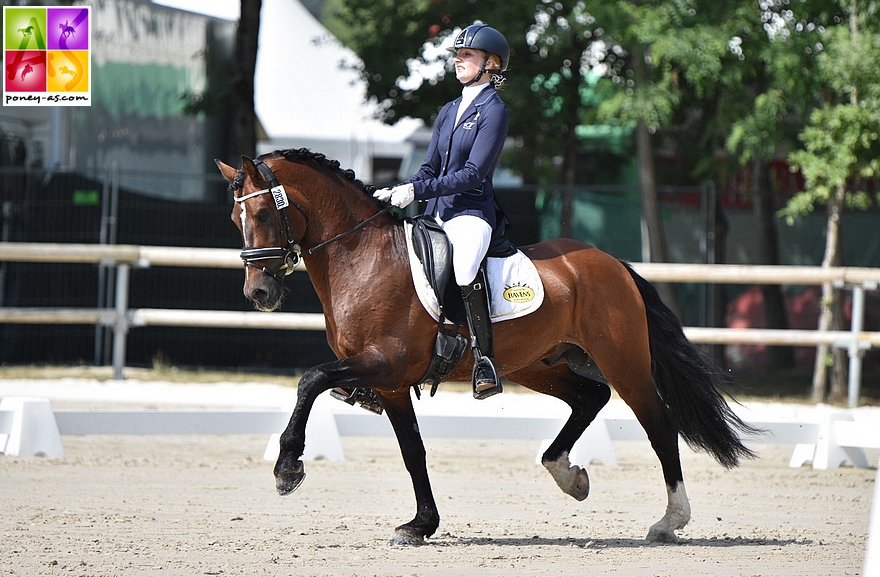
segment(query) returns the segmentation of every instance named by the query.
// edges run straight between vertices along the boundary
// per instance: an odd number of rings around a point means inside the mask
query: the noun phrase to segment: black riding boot
[[[494,351],[488,296],[484,272],[481,268],[475,279],[470,285],[460,286],[461,291],[464,301],[471,338],[471,345],[475,359],[472,377],[473,391],[474,398],[484,399],[503,391],[502,386],[493,363]]]

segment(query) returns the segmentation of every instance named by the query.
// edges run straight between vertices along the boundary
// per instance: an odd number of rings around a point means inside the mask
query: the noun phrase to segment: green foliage
[[[815,71],[818,65],[817,57],[824,49],[824,34],[828,23],[841,20],[837,0],[814,0],[793,4],[772,0],[763,0],[758,6],[738,11],[736,23],[732,28],[734,44],[732,48],[738,56],[737,64],[724,72],[724,86],[735,100],[729,101],[730,127],[725,147],[744,164],[756,159],[765,162],[777,157],[781,151],[797,146],[797,135],[810,111],[819,100],[821,84]]]
[[[593,4],[578,0],[511,0],[501,3],[480,3],[467,0],[333,0],[338,34],[362,59],[361,75],[367,83],[368,96],[381,104],[381,117],[389,123],[407,115],[431,123],[441,105],[460,93],[442,46],[456,30],[479,20],[498,28],[509,39],[513,54],[504,98],[511,111],[510,134],[519,145],[504,159],[521,170],[528,181],[559,179],[558,166],[571,146],[572,127],[600,124],[627,126],[641,119],[703,178],[719,178],[718,150],[727,149],[741,165],[756,160],[766,162],[794,149],[791,160],[804,171],[811,196],[793,200],[786,213],[795,216],[822,199],[838,180],[865,178],[876,172],[877,103],[880,99],[880,47],[878,2],[857,0],[858,39],[850,39],[848,10],[854,0],[762,0],[757,3],[730,3],[701,0],[618,0]],[[865,206],[865,197],[856,185],[851,192],[853,206]],[[849,103],[855,97],[858,109],[831,112],[831,108]]]
[[[823,49],[816,59],[816,76],[821,88],[820,97],[799,135],[803,148],[793,151],[788,158],[794,170],[801,170],[805,180],[805,189],[790,200],[781,213],[790,224],[796,218],[812,211],[814,206],[828,203],[837,190],[844,190],[846,207],[864,210],[871,205],[871,198],[864,186],[864,180],[876,177],[880,171],[880,83],[875,72],[880,64],[880,31],[876,23],[876,5],[870,2],[862,7],[854,2],[855,14],[844,14],[835,26],[827,28],[823,36]]]
[[[814,205],[827,203],[839,187],[846,187],[846,203],[849,208],[867,209],[871,203],[870,195],[860,186],[864,179],[876,176],[880,170],[880,108],[859,105],[840,104],[813,110],[809,122],[800,135],[804,148],[790,153],[789,158],[793,169],[801,171],[805,179],[805,190],[794,196],[781,213],[791,224],[796,217],[812,212]]]
[[[739,159],[741,164],[745,165],[755,157],[762,159],[769,159],[773,157],[779,144],[781,126],[785,124],[789,108],[789,103],[783,91],[777,88],[772,88],[763,93],[758,95],[755,99],[752,112],[733,123],[727,143],[730,150],[740,150]]]

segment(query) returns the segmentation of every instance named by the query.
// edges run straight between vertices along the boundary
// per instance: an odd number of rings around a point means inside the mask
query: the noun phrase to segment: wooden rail
[[[165,266],[170,267],[237,268],[242,266],[237,250],[204,248],[116,245],[0,242],[0,261],[98,264],[117,267],[116,309],[0,308],[0,323],[43,324],[91,324],[112,327],[114,331],[114,377],[121,379],[124,365],[125,336],[130,328],[149,326],[173,326],[286,329],[297,330],[326,330],[323,315],[319,313],[276,313],[269,315],[257,312],[156,309],[129,309],[127,305],[129,271],[131,267]],[[880,346],[880,332],[863,332],[864,290],[876,290],[880,283],[880,268],[852,267],[805,267],[758,265],[723,265],[632,263],[633,269],[651,282],[732,284],[815,285],[833,283],[853,289],[853,328],[849,331],[827,331],[685,327],[689,340],[703,344],[758,344],[800,346],[826,345],[848,349],[850,357],[850,406],[857,404],[862,350]],[[296,270],[306,270],[302,264]]]

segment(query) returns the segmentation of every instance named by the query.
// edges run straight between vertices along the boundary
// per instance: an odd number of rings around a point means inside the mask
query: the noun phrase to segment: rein
[[[301,259],[302,254],[309,256],[321,249],[346,237],[362,229],[372,221],[392,210],[391,204],[349,230],[324,241],[302,253],[298,249],[297,244],[292,235],[290,222],[285,209],[292,203],[302,214],[308,226],[309,219],[305,209],[297,202],[289,198],[273,171],[262,160],[256,159],[253,162],[271,187],[239,197],[232,196],[235,202],[242,203],[249,199],[265,194],[271,194],[280,217],[279,223],[282,241],[281,246],[276,248],[261,247],[253,248],[244,247],[239,255],[245,266],[250,266],[262,271],[280,283],[284,282],[283,277],[291,274]],[[278,258],[283,260],[282,266],[274,273],[266,267],[253,261]]]
[[[372,216],[355,226],[351,229],[313,247],[304,253],[307,257],[308,256],[326,246],[342,239],[360,230],[377,218],[384,214],[389,213],[392,209],[392,205],[389,205]]]

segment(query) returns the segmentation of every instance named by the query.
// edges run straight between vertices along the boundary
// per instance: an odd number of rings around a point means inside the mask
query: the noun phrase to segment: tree
[[[599,106],[599,119],[620,123],[633,122],[636,126],[636,142],[643,215],[650,247],[649,259],[654,262],[665,262],[669,260],[658,200],[655,162],[655,134],[670,126],[689,94],[705,101],[710,95],[725,60],[732,58],[727,41],[730,37],[726,26],[732,9],[723,3],[700,5],[682,1],[656,2],[620,1],[590,6],[595,22],[587,55],[592,67],[600,70],[612,79],[617,89],[614,95]],[[669,287],[662,284],[659,288],[665,301],[674,307],[675,300]],[[710,149],[705,154],[711,157],[715,151]]]
[[[818,88],[811,70],[815,67],[814,47],[820,40],[820,22],[835,10],[832,2],[816,1],[799,5],[796,15],[781,3],[768,1],[740,11],[731,46],[740,60],[723,75],[723,89],[728,95],[728,108],[725,148],[736,155],[740,167],[750,174],[753,205],[761,240],[755,260],[757,264],[781,264],[777,229],[778,211],[784,202],[771,182],[770,163],[798,145],[797,135],[815,100]],[[775,329],[787,329],[789,325],[782,289],[779,285],[762,285],[761,289],[765,308],[765,326]],[[769,347],[766,364],[770,370],[789,368],[793,363],[793,350],[789,347]]]
[[[554,180],[566,185],[565,206],[570,206],[576,176],[578,141],[576,129],[590,116],[596,117],[597,104],[589,100],[591,77],[599,77],[618,90],[597,109],[607,122],[632,123],[637,129],[643,198],[653,261],[666,261],[667,257],[657,200],[651,134],[668,121],[680,98],[679,82],[705,82],[724,52],[724,43],[712,37],[709,30],[694,26],[701,21],[683,1],[646,4],[622,1],[589,6],[581,0],[535,2],[522,0],[477,7],[471,1],[443,2],[346,0],[339,18],[351,27],[351,34],[343,39],[363,60],[362,76],[367,84],[368,94],[382,103],[384,120],[393,121],[404,115],[430,120],[441,104],[459,93],[454,83],[439,83],[445,73],[437,47],[451,34],[454,26],[464,26],[479,18],[490,23],[507,35],[513,49],[511,85],[530,87],[507,92],[504,97],[511,111],[510,135],[517,139],[521,153],[519,164],[526,182],[537,182],[548,167],[557,165],[553,159],[561,159]],[[693,33],[669,35],[668,31],[682,28]],[[703,44],[698,51],[687,46],[694,40]],[[566,222],[561,223],[564,236],[571,231]],[[419,81],[419,71],[433,72]]]
[[[256,156],[257,124],[254,97],[254,80],[259,39],[261,0],[241,0],[241,11],[236,36],[235,52],[231,82],[232,128],[231,132],[229,150],[237,150],[239,154]]]
[[[826,243],[822,267],[839,266],[842,262],[840,246],[840,219],[846,207],[866,209],[871,203],[871,198],[864,186],[864,179],[875,177],[880,171],[880,84],[874,72],[880,64],[880,27],[877,23],[880,9],[876,3],[852,0],[843,4],[840,16],[829,23],[823,36],[822,49],[816,60],[818,77],[822,84],[822,95],[800,135],[804,148],[792,152],[789,157],[793,167],[804,173],[805,189],[790,200],[783,212],[789,220],[808,213],[816,206],[824,205],[826,209]],[[817,402],[824,400],[827,388],[827,370],[829,366],[833,369],[831,396],[836,399],[844,398],[847,367],[843,351],[837,348],[829,359],[828,346],[819,346],[817,352],[813,383],[813,400]],[[840,290],[826,283],[823,287],[819,330],[843,329],[842,295]]]
[[[185,92],[180,96],[184,103],[184,112],[188,114],[220,115],[228,112],[231,120],[226,143],[226,161],[235,163],[241,155],[256,156],[257,122],[254,97],[254,81],[259,38],[261,0],[241,0],[240,16],[236,30],[234,51],[232,61],[228,63],[214,52],[212,44],[208,45],[205,57],[209,81],[207,89],[201,93]]]

